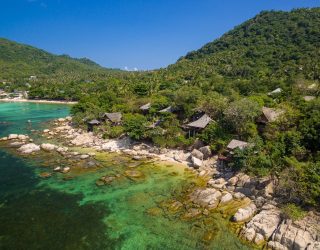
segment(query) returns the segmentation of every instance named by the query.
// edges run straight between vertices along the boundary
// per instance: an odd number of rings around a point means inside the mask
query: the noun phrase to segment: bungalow
[[[232,151],[236,149],[237,148],[242,149],[240,150],[244,149],[250,145],[249,143],[242,141],[234,139],[232,140],[231,140],[227,146],[227,149],[230,151]]]
[[[191,133],[190,132],[192,131],[194,137],[197,131],[204,129],[209,123],[213,121],[208,115],[204,114],[201,117],[194,121],[185,125],[187,126],[185,127],[189,128],[189,138]]]
[[[100,125],[100,122],[98,120],[94,119],[92,120],[91,120],[87,123],[88,125],[88,132],[92,132],[93,131],[93,127],[96,126]]]
[[[140,108],[140,109],[143,113],[147,113],[151,107],[151,103],[149,103],[142,105]]]
[[[218,161],[217,163],[219,167],[227,167],[229,162],[233,160],[232,159],[233,151],[238,148],[238,149],[242,150],[251,145],[253,145],[252,144],[242,141],[234,139],[232,140],[231,140],[227,146],[227,151],[223,154],[218,156]]]
[[[282,92],[282,89],[280,88],[278,88],[268,93],[269,97],[271,95],[278,94]]]
[[[311,101],[315,99],[317,97],[313,96],[304,96],[303,99],[308,102],[309,101]]]
[[[262,108],[262,113],[260,117],[258,118],[257,122],[263,124],[267,124],[267,123],[276,121],[284,112],[283,110],[276,109],[265,107]]]
[[[168,106],[168,107],[163,109],[157,112],[162,113],[172,113],[174,111],[172,107],[173,106]]]
[[[119,112],[115,112],[117,113],[104,113],[102,116],[103,119],[108,120],[112,123],[114,124],[118,124],[120,123],[122,118],[122,114]]]

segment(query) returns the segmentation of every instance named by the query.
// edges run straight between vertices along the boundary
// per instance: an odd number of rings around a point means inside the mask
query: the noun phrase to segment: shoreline
[[[52,104],[62,104],[73,105],[79,103],[75,101],[67,101],[49,100],[41,100],[23,99],[15,99],[3,98],[5,99],[0,99],[0,102],[18,102],[25,103],[23,102],[30,103],[35,103]]]
[[[211,210],[232,207],[233,211],[229,221],[238,227],[236,234],[242,240],[259,248],[264,247],[272,249],[293,249],[295,245],[302,249],[319,249],[320,215],[316,212],[310,211],[302,218],[295,220],[284,217],[276,196],[276,182],[270,177],[261,178],[249,176],[244,173],[231,171],[220,167],[217,163],[217,156],[211,153],[207,160],[202,159],[192,160],[201,152],[197,150],[192,152],[183,150],[158,148],[141,142],[136,142],[127,137],[120,139],[102,139],[101,135],[87,132],[81,129],[72,127],[72,117],[68,117],[55,120],[50,128],[39,132],[46,142],[38,145],[33,143],[33,140],[26,135],[11,134],[6,137],[0,138],[0,141],[7,141],[23,155],[32,154],[38,151],[55,151],[65,158],[73,158],[77,160],[94,160],[97,154],[112,153],[122,154],[136,161],[152,160],[156,164],[167,164],[185,168],[194,173],[196,178],[200,178],[205,181],[204,186],[198,187],[189,194],[190,200],[194,207],[187,209],[186,213],[190,218],[194,218],[201,214],[207,216]],[[58,171],[65,173],[72,171],[73,167],[69,166],[61,169],[52,169],[53,172]],[[51,144],[53,139],[57,139],[56,144]],[[304,235],[304,239],[295,236],[296,235]],[[108,178],[103,185],[108,185]],[[297,232],[294,236],[290,232]]]

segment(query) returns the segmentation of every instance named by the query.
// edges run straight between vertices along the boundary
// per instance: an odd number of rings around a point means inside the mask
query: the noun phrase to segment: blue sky
[[[23,43],[35,46],[56,54],[67,54],[74,57],[87,57],[106,67],[135,69],[151,69],[163,67],[175,62],[179,57],[184,55],[189,51],[197,49],[206,43],[216,39],[224,33],[263,10],[288,10],[301,7],[320,7],[320,0],[168,0],[0,0],[1,7],[0,24],[0,36]]]

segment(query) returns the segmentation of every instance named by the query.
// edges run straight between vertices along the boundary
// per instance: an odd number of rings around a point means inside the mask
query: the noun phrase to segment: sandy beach
[[[0,102],[23,102],[38,103],[55,104],[64,104],[73,105],[78,103],[79,102],[71,101],[65,101],[49,100],[39,100],[23,99],[15,99],[3,98],[5,99],[0,99]]]

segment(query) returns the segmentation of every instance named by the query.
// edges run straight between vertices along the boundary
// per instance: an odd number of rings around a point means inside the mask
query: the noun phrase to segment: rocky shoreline
[[[28,155],[41,151],[58,153],[65,157],[75,157],[81,160],[86,160],[88,165],[94,165],[95,152],[85,153],[76,152],[73,148],[87,148],[99,152],[115,152],[124,154],[135,160],[145,160],[149,159],[186,165],[195,173],[206,181],[206,187],[195,189],[189,196],[190,200],[198,208],[190,208],[186,216],[194,217],[198,214],[205,214],[218,207],[228,205],[232,206],[232,202],[241,201],[241,207],[237,209],[231,218],[232,222],[239,225],[240,229],[238,233],[241,238],[255,245],[269,249],[282,250],[297,249],[320,250],[320,217],[318,213],[310,212],[302,220],[294,221],[283,217],[281,210],[277,204],[277,200],[274,196],[276,180],[271,178],[254,178],[242,173],[236,173],[228,169],[219,167],[217,163],[217,156],[213,156],[209,147],[199,143],[194,145],[191,151],[162,149],[145,143],[137,143],[126,137],[115,140],[104,140],[101,136],[86,132],[80,129],[73,128],[71,124],[73,118],[68,117],[55,120],[53,128],[42,131],[42,136],[48,140],[60,140],[64,143],[58,145],[50,143],[35,144],[29,136],[12,134],[0,139],[9,143],[10,146],[15,147],[20,154]],[[57,167],[52,171],[66,173],[70,171],[70,167]],[[42,177],[50,177],[50,172]],[[109,182],[110,177],[102,182]]]

